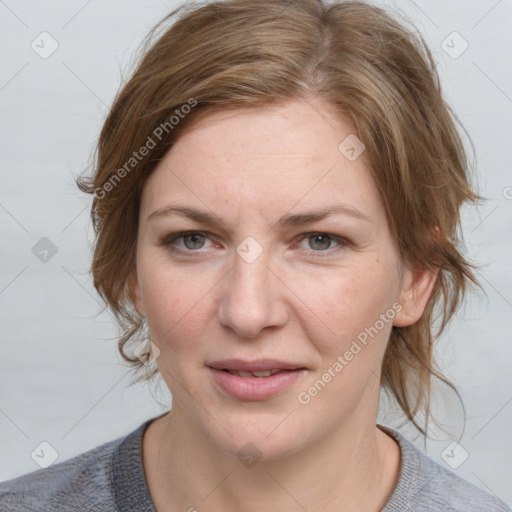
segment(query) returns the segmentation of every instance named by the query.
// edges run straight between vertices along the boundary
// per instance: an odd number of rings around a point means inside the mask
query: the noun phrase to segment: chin
[[[207,426],[209,437],[215,445],[240,459],[247,456],[264,461],[270,461],[283,459],[296,453],[307,444],[306,428],[303,422],[299,425],[286,419],[287,414],[265,414],[259,413],[240,415],[230,418],[226,417],[222,424],[225,430],[217,424]]]

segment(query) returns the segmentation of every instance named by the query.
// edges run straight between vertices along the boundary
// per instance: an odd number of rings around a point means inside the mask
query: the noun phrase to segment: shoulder
[[[469,482],[463,479],[451,471],[444,468],[431,459],[427,459],[437,468],[435,475],[430,482],[428,482],[424,490],[421,494],[425,502],[440,507],[448,511],[466,511],[509,512],[511,511],[510,507],[500,499]]]
[[[114,470],[118,449],[125,439],[141,428],[140,426],[136,431],[94,448],[70,459],[36,471],[9,480],[0,484],[0,510],[7,512],[27,512],[47,510],[57,511],[80,510],[115,510]]]
[[[425,512],[435,510],[442,510],[448,512],[479,512],[483,510],[487,512],[511,512],[511,508],[504,502],[498,498],[474,485],[431,459],[421,452],[400,433],[387,427],[380,427],[393,436],[400,445],[402,456],[401,468],[398,482],[383,512],[413,511],[418,512]]]

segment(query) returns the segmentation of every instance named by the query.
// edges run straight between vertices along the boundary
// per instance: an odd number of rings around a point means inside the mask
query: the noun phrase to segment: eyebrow
[[[288,214],[280,218],[277,224],[281,227],[301,226],[317,222],[324,219],[333,214],[339,214],[351,217],[368,222],[372,222],[372,220],[368,215],[349,205],[343,204],[337,204],[313,211],[297,214]],[[163,216],[167,216],[175,214],[192,220],[199,223],[226,230],[229,230],[229,226],[225,221],[215,214],[189,207],[173,205],[169,205],[158,209],[153,212],[147,217],[146,222],[153,218]]]

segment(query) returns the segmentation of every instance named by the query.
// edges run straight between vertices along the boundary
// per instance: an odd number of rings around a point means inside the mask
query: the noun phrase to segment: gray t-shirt
[[[146,427],[156,418],[151,418],[127,435],[99,446],[70,459],[7,481],[0,484],[0,512],[103,512],[107,511],[128,512],[156,512],[146,484],[141,452],[142,435]],[[401,448],[402,460],[398,483],[382,512],[430,511],[457,512],[481,511],[490,512],[511,512],[510,508],[502,501],[459,477],[423,454],[398,431],[378,425],[397,440]]]

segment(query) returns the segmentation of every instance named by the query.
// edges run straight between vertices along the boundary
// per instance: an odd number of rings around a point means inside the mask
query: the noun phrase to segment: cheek
[[[392,326],[392,318],[381,319],[381,314],[394,315],[392,307],[396,282],[390,266],[381,264],[374,257],[374,262],[333,272],[328,281],[302,282],[301,296],[308,298],[302,316],[302,327],[307,337],[320,356],[322,365],[303,388],[298,399],[310,416],[325,417],[325,410],[331,411],[329,421],[334,425],[343,417],[349,417],[365,395],[378,397],[380,385],[379,377],[382,360]]]
[[[327,277],[319,279],[307,279],[295,280],[296,284],[294,290],[304,305],[298,316],[308,337],[322,356],[325,366],[329,366],[337,357],[349,350],[354,340],[358,340],[362,350],[352,359],[357,359],[363,364],[371,364],[382,356],[392,324],[392,320],[380,321],[381,315],[390,310],[396,295],[396,277],[391,270],[392,266],[381,259],[363,259],[355,266],[332,270]],[[353,351],[358,351],[356,346]]]
[[[170,266],[168,262],[148,255],[147,259],[141,256],[140,266],[141,272],[141,292],[151,339],[160,349],[163,355],[168,352],[178,352],[184,348],[193,349],[205,327],[205,323],[209,322],[213,312],[212,297],[215,293],[215,284],[217,280],[208,269],[194,269],[193,273],[182,268]]]

